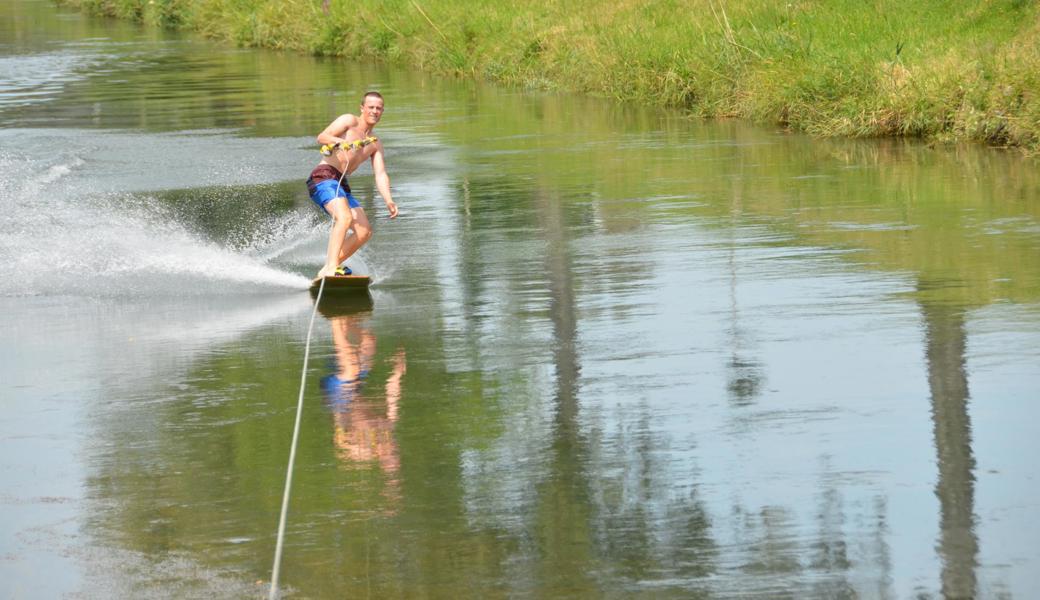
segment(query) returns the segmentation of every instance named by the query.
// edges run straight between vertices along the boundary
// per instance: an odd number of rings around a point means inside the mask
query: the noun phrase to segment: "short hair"
[[[368,97],[374,97],[383,100],[383,96],[377,91],[368,91],[364,93],[362,98],[361,105],[364,105],[365,101]]]

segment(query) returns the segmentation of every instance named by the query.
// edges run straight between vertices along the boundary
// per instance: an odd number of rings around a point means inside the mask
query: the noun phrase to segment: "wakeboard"
[[[371,278],[366,275],[337,275],[324,277],[324,288],[325,292],[347,293],[354,292],[366,292],[371,282]],[[315,293],[320,289],[322,282],[322,278],[317,278],[312,281],[310,290]]]

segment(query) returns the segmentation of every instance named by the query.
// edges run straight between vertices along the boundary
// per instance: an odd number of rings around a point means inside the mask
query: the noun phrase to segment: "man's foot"
[[[335,269],[328,269],[327,267],[323,267],[317,274],[314,280],[317,281],[329,276],[335,276],[336,274]]]
[[[347,276],[352,274],[352,271],[349,267],[341,266],[331,270],[324,267],[319,271],[314,280],[315,281],[319,281],[325,277],[336,276]]]

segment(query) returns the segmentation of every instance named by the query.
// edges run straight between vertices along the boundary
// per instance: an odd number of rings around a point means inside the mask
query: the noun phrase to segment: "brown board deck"
[[[347,292],[354,291],[361,292],[366,291],[371,282],[371,277],[363,275],[348,275],[346,276],[329,276],[324,278],[325,282],[324,287],[325,291]],[[321,279],[313,279],[310,289],[316,293],[321,285]]]

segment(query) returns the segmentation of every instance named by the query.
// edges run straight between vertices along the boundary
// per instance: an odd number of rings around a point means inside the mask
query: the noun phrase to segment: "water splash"
[[[41,164],[41,160],[0,154],[0,253],[0,295],[83,295],[97,297],[128,294],[173,296],[225,293],[229,288],[244,291],[308,287],[308,278],[270,266],[268,257],[280,255],[279,244],[299,245],[299,228],[290,224],[291,219],[273,219],[269,230],[258,232],[248,248],[231,249],[208,240],[175,221],[167,220],[151,199],[118,194],[92,196],[71,178],[84,162],[78,159],[61,164]]]

